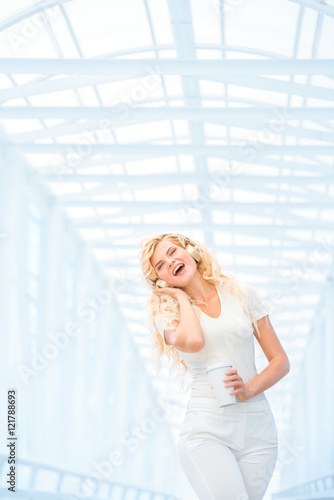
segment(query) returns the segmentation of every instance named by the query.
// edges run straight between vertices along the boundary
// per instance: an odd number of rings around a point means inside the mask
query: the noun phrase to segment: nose
[[[171,269],[175,262],[175,261],[174,257],[172,260],[171,258],[171,261],[169,265],[169,269]]]

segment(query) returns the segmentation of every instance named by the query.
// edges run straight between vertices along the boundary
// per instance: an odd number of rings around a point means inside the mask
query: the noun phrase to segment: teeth
[[[174,272],[174,277],[176,274],[177,270],[181,267],[182,267],[183,264],[181,264],[178,266],[177,267]]]

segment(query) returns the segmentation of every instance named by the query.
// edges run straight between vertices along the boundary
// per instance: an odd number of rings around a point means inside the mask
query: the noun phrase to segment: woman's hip
[[[263,398],[247,403],[237,402],[231,405],[220,407],[216,406],[209,401],[204,401],[203,398],[192,398],[189,402],[179,434],[179,439],[185,440],[190,443],[193,447],[203,446],[210,441],[214,440],[226,445],[236,451],[241,451],[247,448],[250,450],[261,447],[274,447],[278,445],[278,440],[276,424],[271,408],[267,399]]]

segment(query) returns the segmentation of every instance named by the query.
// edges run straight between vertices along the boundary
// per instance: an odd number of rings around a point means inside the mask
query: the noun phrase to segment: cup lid
[[[210,371],[210,370],[226,366],[232,366],[232,362],[228,361],[224,361],[226,362],[221,362],[211,365],[207,367],[206,372]]]

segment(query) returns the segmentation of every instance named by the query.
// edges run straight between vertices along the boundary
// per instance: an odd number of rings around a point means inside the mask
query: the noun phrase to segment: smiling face
[[[197,270],[197,264],[191,255],[183,248],[177,245],[168,239],[164,239],[158,243],[152,256],[150,261],[158,277],[166,282],[166,283],[180,288],[187,285],[191,281]],[[177,274],[173,274],[178,269]],[[181,268],[178,266],[182,264]]]

